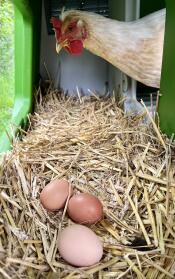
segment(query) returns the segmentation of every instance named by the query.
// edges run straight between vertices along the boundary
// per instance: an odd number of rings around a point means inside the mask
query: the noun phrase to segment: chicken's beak
[[[59,53],[63,47],[64,46],[60,43],[56,43],[56,51],[59,55]]]
[[[63,40],[65,41],[58,42],[60,43],[56,42],[56,51],[59,55],[60,50],[65,47],[69,45],[68,44],[67,40]]]

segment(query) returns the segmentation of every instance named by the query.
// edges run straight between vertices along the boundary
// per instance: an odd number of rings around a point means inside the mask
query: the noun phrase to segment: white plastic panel
[[[61,87],[64,91],[68,91],[69,94],[76,93],[76,87],[78,87],[79,91],[83,91],[83,94],[89,94],[88,88],[89,89],[98,93],[102,95],[108,91],[107,85],[108,83],[108,72],[109,64],[104,60],[97,56],[96,56],[85,50],[83,52],[80,56],[72,56],[68,54],[63,50],[61,51],[59,55],[56,53],[55,46],[55,39],[54,35],[48,35],[47,32],[44,9],[43,7],[42,14],[42,24],[41,47],[40,72],[43,78],[48,78],[45,68],[44,64],[45,64],[50,75],[54,82],[55,87],[57,88]]]

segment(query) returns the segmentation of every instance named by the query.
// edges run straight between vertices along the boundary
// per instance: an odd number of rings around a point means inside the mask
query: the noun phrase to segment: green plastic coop
[[[15,128],[12,132],[10,123],[12,123],[14,127],[22,126],[26,123],[27,115],[32,109],[32,105],[34,100],[32,93],[34,91],[34,87],[39,69],[39,57],[41,28],[41,22],[42,0],[33,1],[21,0],[22,1],[12,0],[14,7],[14,84],[14,101],[10,118],[6,124],[5,122],[5,128],[0,134],[0,152],[7,151],[11,146],[12,138],[15,132]],[[165,32],[164,49],[160,93],[161,94],[158,111],[159,113],[160,127],[163,133],[165,133],[170,137],[175,131],[175,119],[174,115],[175,99],[175,38],[174,34],[175,26],[175,0],[166,0],[166,21]]]

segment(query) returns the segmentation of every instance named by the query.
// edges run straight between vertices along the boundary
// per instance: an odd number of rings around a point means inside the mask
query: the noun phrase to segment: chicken
[[[159,88],[160,86],[160,81],[162,61],[165,23],[165,9],[163,9],[138,20],[130,22],[123,22],[104,17],[94,13],[75,10],[66,11],[61,14],[60,19],[53,17],[51,20],[55,32],[56,44],[56,49],[58,53],[62,47],[71,54],[80,54],[83,48],[83,47],[106,60],[126,74],[136,80],[148,86]]]

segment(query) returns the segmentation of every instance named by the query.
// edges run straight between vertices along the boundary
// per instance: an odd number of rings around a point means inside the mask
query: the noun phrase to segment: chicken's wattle
[[[83,43],[79,40],[73,40],[75,41],[71,41],[68,46],[65,46],[65,49],[71,54],[72,54],[76,55],[81,54],[83,47]]]

